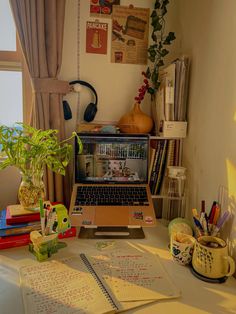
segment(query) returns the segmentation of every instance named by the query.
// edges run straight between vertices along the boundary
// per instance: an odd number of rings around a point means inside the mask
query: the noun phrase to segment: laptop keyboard
[[[78,186],[77,189],[77,193],[75,205],[78,206],[84,205],[85,206],[95,205],[106,206],[147,206],[149,205],[146,188],[144,187],[130,187],[108,186]]]

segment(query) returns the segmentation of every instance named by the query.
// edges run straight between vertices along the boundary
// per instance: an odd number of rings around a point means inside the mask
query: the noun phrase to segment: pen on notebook
[[[40,216],[41,226],[42,234],[44,237],[45,233],[45,211],[43,207],[43,200],[40,198],[39,202],[40,206]]]
[[[219,231],[223,225],[230,216],[230,212],[229,211],[225,211],[227,212],[224,212],[223,216],[220,218],[215,228],[212,233],[212,236],[216,236]]]

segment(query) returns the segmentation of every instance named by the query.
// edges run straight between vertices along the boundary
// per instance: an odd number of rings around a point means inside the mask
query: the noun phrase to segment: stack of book
[[[6,208],[0,211],[0,249],[19,246],[23,245],[27,245],[29,243],[30,239],[29,235],[31,231],[36,230],[40,230],[41,227],[40,222],[40,217],[39,213],[27,211],[19,205],[11,205]]]
[[[9,205],[4,209],[0,210],[0,249],[2,249],[21,246],[29,244],[30,240],[30,232],[36,230],[41,230],[40,216],[39,212],[35,212],[26,210],[20,205]],[[72,227],[63,234],[59,234],[58,238],[63,238],[72,236],[76,236],[76,228]]]

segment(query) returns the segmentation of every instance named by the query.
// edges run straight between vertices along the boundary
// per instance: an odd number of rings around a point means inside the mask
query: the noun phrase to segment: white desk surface
[[[177,299],[166,301],[157,302],[127,311],[124,313],[151,314],[169,314],[173,313],[180,314],[201,314],[206,313],[217,314],[236,313],[236,280],[232,277],[222,284],[207,283],[196,278],[192,275],[188,267],[179,265],[172,261],[168,248],[169,239],[166,227],[158,223],[157,228],[144,228],[146,238],[141,240],[128,240],[134,244],[139,244],[145,250],[159,255],[164,266],[174,282],[181,290],[182,296]],[[0,251],[0,314],[23,314],[24,311],[19,283],[19,277],[18,270],[20,266],[38,263],[33,255],[28,250],[27,246],[17,248],[13,248]],[[51,257],[55,260],[82,252],[87,253],[98,252],[94,244],[99,240],[91,240],[79,239],[76,237],[59,240],[67,243],[67,247],[60,250]],[[125,240],[113,240],[116,241],[127,241]]]

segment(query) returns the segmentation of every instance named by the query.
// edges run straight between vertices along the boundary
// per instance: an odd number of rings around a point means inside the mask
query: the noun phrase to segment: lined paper
[[[23,299],[26,313],[55,314],[53,313],[67,314],[71,313],[86,314],[97,313],[95,314],[114,313],[113,307],[107,300],[99,286],[83,262],[78,256],[57,261],[53,260],[48,262],[40,263],[33,266],[25,266],[20,269],[21,283],[23,295]]]

